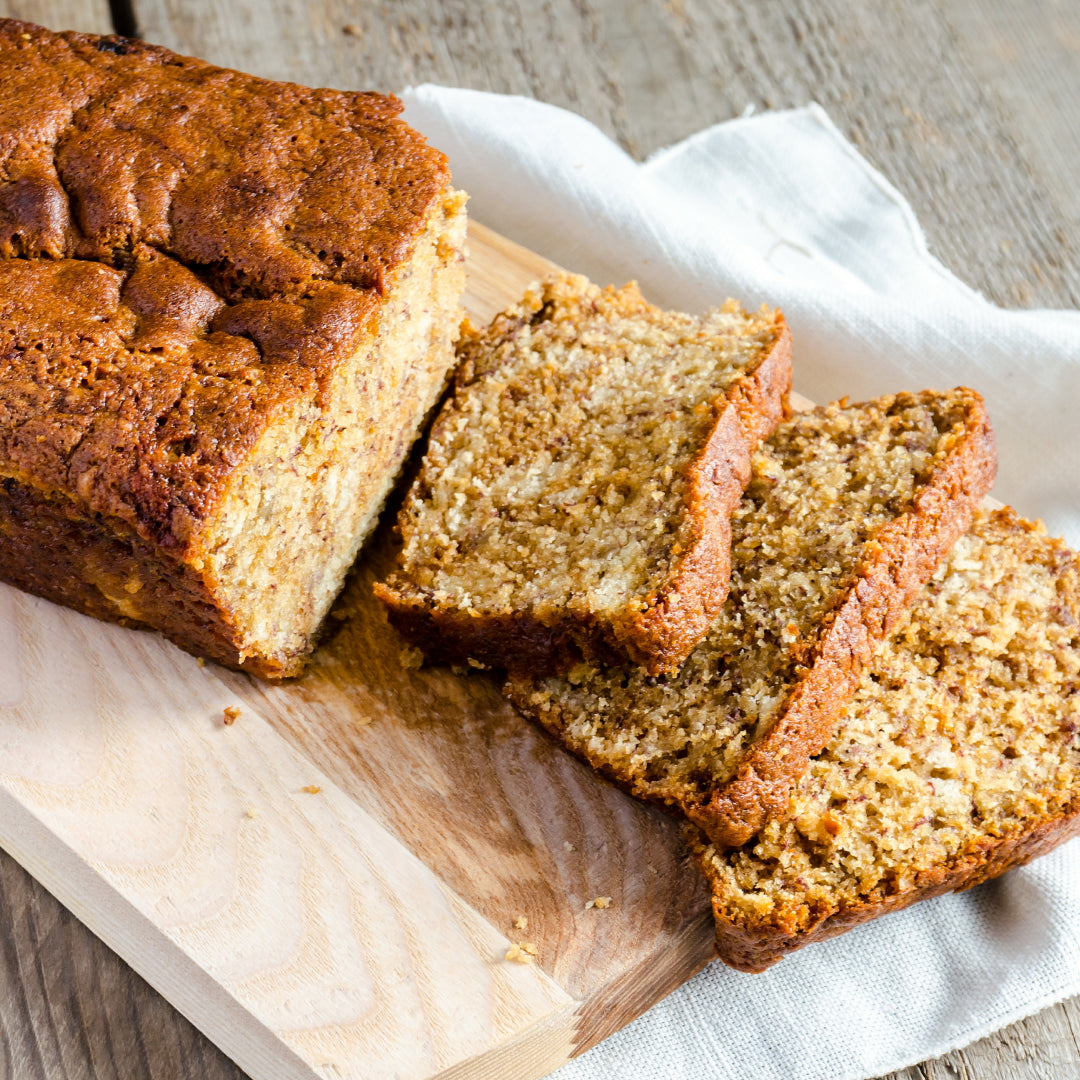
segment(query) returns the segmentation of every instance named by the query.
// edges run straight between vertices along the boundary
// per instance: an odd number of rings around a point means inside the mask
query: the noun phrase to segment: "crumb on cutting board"
[[[595,908],[598,909],[608,909],[611,905],[611,896],[600,896],[588,901],[585,906],[586,910]]]
[[[300,791],[310,794],[319,794],[323,789],[318,785],[310,784],[302,787]]]
[[[518,915],[513,921],[512,925],[514,929],[521,930],[525,930],[528,925],[528,918],[524,915]]]
[[[225,726],[232,726],[241,714],[240,708],[236,706],[229,706],[224,708],[223,713],[223,722]]]
[[[534,958],[538,956],[538,949],[537,945],[531,942],[523,942],[511,944],[505,955],[506,960],[525,964],[532,963]]]

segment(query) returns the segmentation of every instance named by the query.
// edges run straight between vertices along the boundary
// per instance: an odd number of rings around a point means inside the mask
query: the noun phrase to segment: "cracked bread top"
[[[116,516],[158,543],[182,549],[229,475],[280,407],[320,393],[338,365],[375,329],[382,299],[449,189],[446,159],[397,117],[401,104],[385,95],[310,89],[233,72],[132,39],[51,32],[30,24],[0,19],[0,357],[0,473],[94,512]]]

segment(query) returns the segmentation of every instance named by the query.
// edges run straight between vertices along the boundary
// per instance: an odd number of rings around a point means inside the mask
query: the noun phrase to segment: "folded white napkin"
[[[782,307],[793,331],[796,389],[818,401],[966,384],[984,393],[998,437],[1000,468],[995,495],[1080,546],[1080,313],[1008,312],[990,304],[930,256],[917,220],[898,192],[845,141],[819,106],[740,119],[711,128],[638,164],[587,122],[571,113],[527,100],[423,85],[405,93],[407,119],[449,155],[456,182],[470,193],[472,216],[560,264],[603,283],[637,279],[650,300],[696,312],[734,296],[751,305],[764,301]],[[761,976],[740,974],[715,963],[637,1021],[561,1070],[558,1080],[679,1078],[761,1080],[853,1080],[899,1069],[969,1042],[1080,989],[1080,844],[1071,844],[1037,863],[968,893],[927,902],[796,954]]]

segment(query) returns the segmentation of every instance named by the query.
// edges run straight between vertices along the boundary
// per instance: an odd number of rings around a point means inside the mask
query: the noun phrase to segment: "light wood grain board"
[[[372,579],[386,570],[394,550],[388,512],[335,610],[332,629],[304,678],[276,687],[192,659],[156,636],[111,626],[0,587],[0,844],[257,1080],[287,1078],[529,1077],[542,1075],[630,1020],[699,969],[712,955],[706,893],[677,841],[674,823],[602,783],[517,717],[485,675],[411,668],[371,591]],[[549,265],[476,225],[470,235],[468,311],[485,321]],[[535,944],[537,961],[523,964],[505,959],[512,942]],[[234,725],[222,723],[227,705],[242,710]],[[598,895],[613,897],[606,911],[587,904]]]

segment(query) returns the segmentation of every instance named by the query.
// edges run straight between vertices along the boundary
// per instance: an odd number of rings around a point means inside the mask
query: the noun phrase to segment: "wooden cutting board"
[[[332,630],[303,679],[274,687],[196,660],[154,635],[106,625],[0,585],[0,844],[256,1080],[540,1077],[621,1027],[699,970],[713,955],[706,891],[678,843],[676,824],[603,783],[518,717],[485,675],[410,669],[370,590],[394,554],[387,513],[336,609]],[[475,224],[471,226],[467,310],[482,322],[520,296],[525,284],[552,268],[537,256]],[[535,944],[537,961],[523,965],[504,958],[515,941]],[[242,710],[234,725],[222,724],[226,705]],[[609,909],[588,905],[597,896],[611,896]]]

